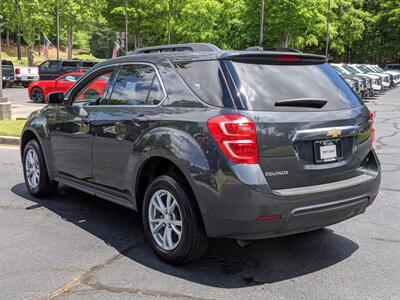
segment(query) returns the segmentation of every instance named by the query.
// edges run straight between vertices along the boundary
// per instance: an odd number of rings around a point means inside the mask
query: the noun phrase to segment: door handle
[[[132,120],[134,123],[137,122],[148,122],[149,120],[149,119],[146,115],[142,114],[141,114],[137,116],[132,119]]]

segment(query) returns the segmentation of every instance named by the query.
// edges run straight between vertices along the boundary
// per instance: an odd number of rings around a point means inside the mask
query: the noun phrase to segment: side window
[[[133,65],[127,65],[122,67],[115,84],[108,104],[111,105],[158,105],[164,97],[164,93],[155,69],[151,66],[142,64],[137,64]]]
[[[79,105],[86,101],[89,104],[93,104],[102,98],[107,89],[108,84],[111,80],[113,72],[109,70],[104,73],[102,73],[97,76],[89,82],[75,95],[73,99],[73,103],[78,103]]]
[[[43,63],[39,66],[42,68],[48,68],[49,66],[49,61],[47,61]]]
[[[60,81],[65,82],[76,82],[79,78],[81,76],[71,75],[67,75],[62,77],[58,80]]]
[[[58,61],[49,61],[49,63],[48,68],[51,69],[57,69],[59,65]]]

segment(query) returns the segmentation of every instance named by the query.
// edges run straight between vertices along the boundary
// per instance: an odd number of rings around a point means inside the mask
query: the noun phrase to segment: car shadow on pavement
[[[334,265],[351,256],[359,248],[356,243],[328,229],[324,229],[302,234],[253,242],[248,246],[242,249],[234,240],[224,239],[211,240],[210,246],[203,259],[185,266],[171,266],[160,261],[155,255],[144,239],[140,215],[128,209],[113,204],[98,198],[70,188],[62,186],[58,194],[52,198],[42,199],[32,197],[27,191],[24,182],[11,187],[13,193],[36,204],[26,207],[33,212],[37,208],[46,208],[61,217],[64,221],[72,223],[102,240],[130,259],[147,267],[166,274],[204,285],[222,288],[239,288],[277,282],[290,279],[309,274]]]

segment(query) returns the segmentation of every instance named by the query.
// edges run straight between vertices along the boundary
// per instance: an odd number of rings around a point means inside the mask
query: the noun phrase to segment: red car
[[[29,85],[28,90],[29,97],[32,101],[37,103],[48,102],[48,95],[55,92],[66,92],[72,86],[73,86],[76,81],[86,73],[82,72],[74,72],[72,73],[68,73],[61,76],[55,79],[51,80],[44,80],[33,82]]]

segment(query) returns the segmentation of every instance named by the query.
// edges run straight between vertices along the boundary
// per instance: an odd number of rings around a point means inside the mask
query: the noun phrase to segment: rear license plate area
[[[326,163],[339,161],[342,157],[342,154],[341,143],[340,139],[336,139],[332,140],[328,140],[316,141],[314,143],[314,153],[315,163]]]

